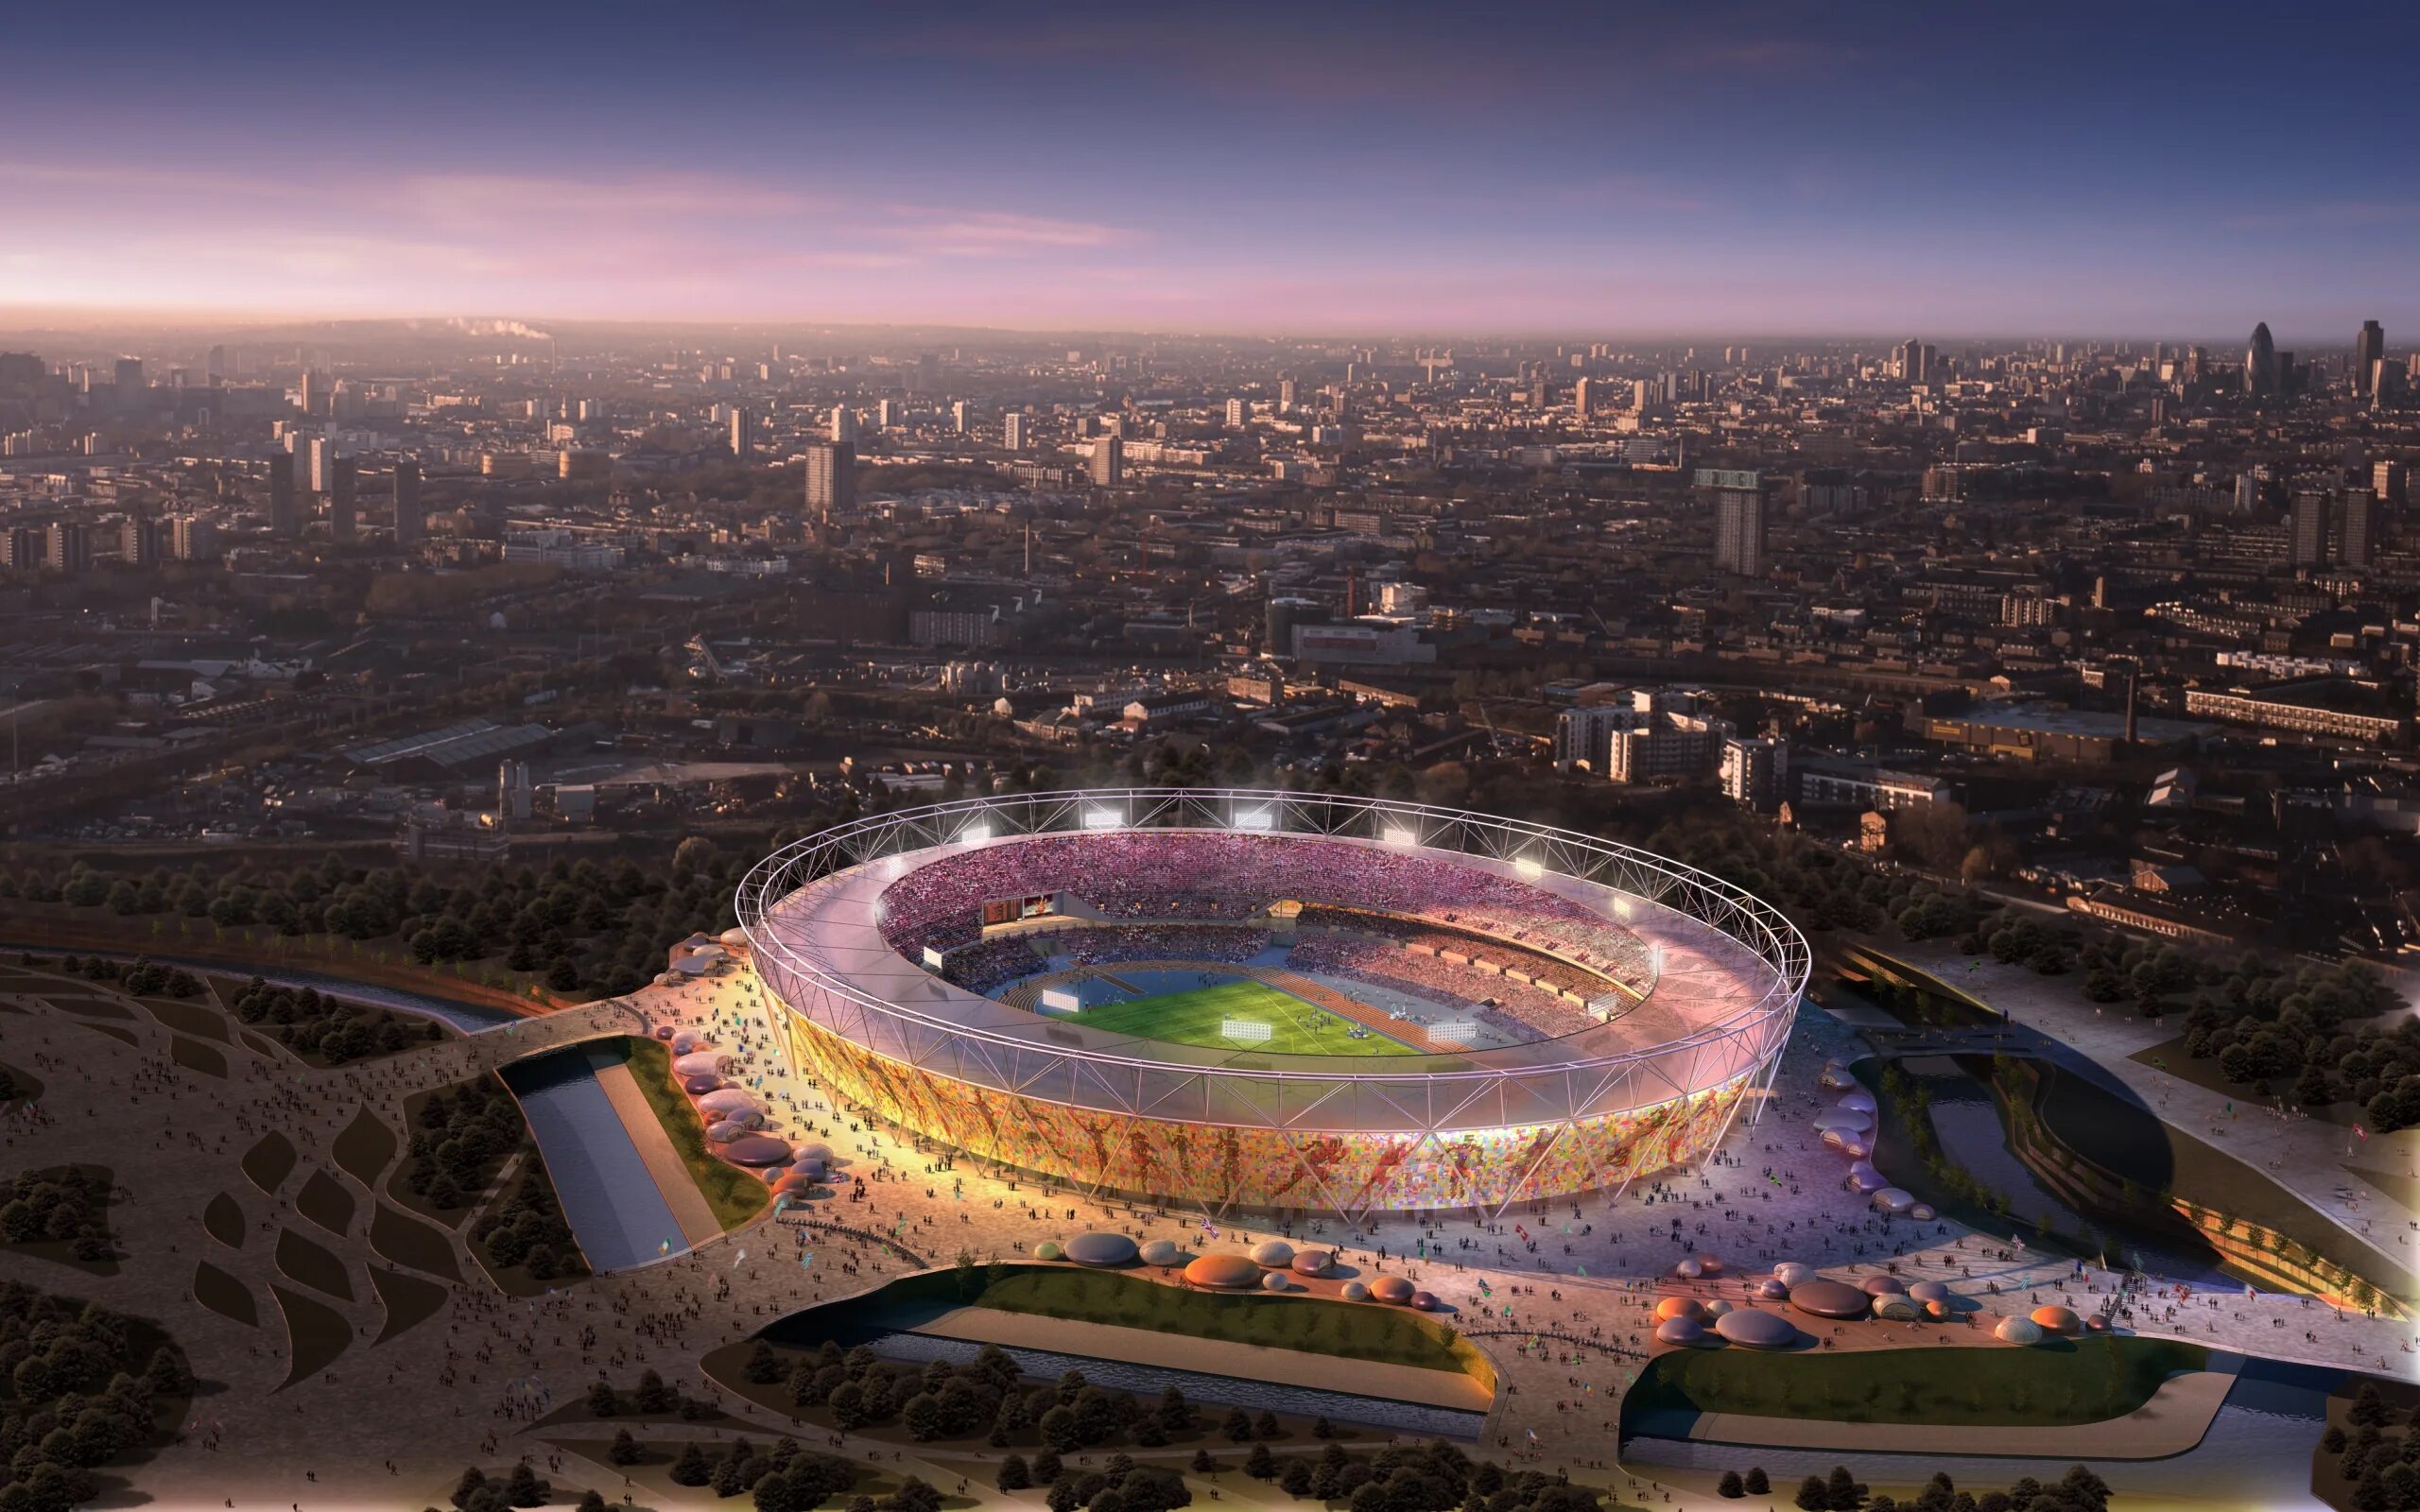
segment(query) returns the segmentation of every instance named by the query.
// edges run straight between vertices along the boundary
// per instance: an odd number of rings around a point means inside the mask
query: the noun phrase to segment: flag
[[[1576,1267],[1579,1276],[1586,1279],[1587,1275],[1584,1264],[1581,1264]]]
[[[813,1257],[813,1251],[802,1251],[800,1259],[800,1265],[803,1270],[809,1267]]]
[[[738,1264],[746,1259],[746,1252],[744,1248],[736,1252],[733,1264],[733,1268],[736,1268]]]
[[[1528,1441],[1533,1444],[1537,1441],[1537,1435],[1533,1428],[1525,1429]]]
[[[660,1255],[669,1254],[671,1247],[671,1242],[667,1239],[660,1242],[659,1250]]]

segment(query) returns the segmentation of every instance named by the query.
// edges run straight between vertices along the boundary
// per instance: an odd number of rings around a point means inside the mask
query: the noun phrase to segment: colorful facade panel
[[[1301,1207],[1348,1213],[1471,1206],[1499,1208],[1513,1201],[1598,1189],[1701,1160],[1709,1153],[1744,1091],[1748,1077],[1647,1108],[1582,1120],[1472,1130],[1344,1133],[1185,1123],[1040,1101],[957,1080],[878,1056],[793,1012],[786,1016],[793,1057],[837,1097],[971,1154],[1072,1185],[1221,1209]]]

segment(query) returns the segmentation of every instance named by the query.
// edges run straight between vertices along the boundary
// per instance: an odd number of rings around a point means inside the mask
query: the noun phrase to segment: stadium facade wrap
[[[793,1062],[843,1103],[984,1160],[1088,1191],[1227,1211],[1301,1209],[1355,1218],[1374,1211],[1468,1208],[1499,1213],[1522,1200],[1606,1189],[1705,1159],[1731,1120],[1769,1084],[1808,977],[1806,943],[1777,909],[1719,878],[1632,848],[1535,824],[1386,800],[1252,790],[1129,789],[990,797],[893,813],[831,828],[765,859],[741,883],[737,913]],[[970,989],[957,963],[1020,949],[1018,936],[1054,925],[1108,936],[1137,929],[1177,958],[1218,931],[1264,930],[1279,950],[1335,940],[1413,953],[1504,988],[1470,1010],[1503,1029],[1478,1047],[1409,1031],[1402,1052],[1378,1057],[1271,1053],[1267,1043],[1182,1043],[1111,1030]]]

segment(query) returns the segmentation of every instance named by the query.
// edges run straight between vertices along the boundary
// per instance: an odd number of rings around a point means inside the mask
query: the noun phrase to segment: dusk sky
[[[1450,7],[345,6],[16,7],[0,104],[0,304],[269,316],[403,314],[945,322],[1005,327],[1362,333],[2129,335],[2236,338],[2264,318],[2288,346],[2381,318],[2398,346],[2420,325],[2420,121],[2409,87],[2420,7],[2209,4]]]

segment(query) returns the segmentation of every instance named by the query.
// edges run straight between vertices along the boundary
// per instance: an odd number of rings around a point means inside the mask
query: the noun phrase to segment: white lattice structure
[[[766,859],[743,882],[737,904],[757,971],[786,1005],[793,1052],[837,1092],[899,1124],[1005,1164],[1098,1190],[1227,1207],[1326,1209],[1341,1213],[1472,1206],[1497,1211],[1523,1198],[1623,1185],[1634,1177],[1702,1160],[1775,1063],[1807,977],[1806,941],[1774,908],[1720,879],[1649,853],[1581,834],[1476,814],[1343,796],[1219,790],[1132,789],[975,799],[869,818],[828,830]],[[955,987],[901,955],[884,936],[882,895],[903,876],[938,859],[1046,833],[1122,840],[1162,833],[1275,834],[1481,868],[1551,894],[1644,943],[1655,975],[1630,1009],[1558,1040],[1372,1060],[1156,1041],[1030,1013]]]

